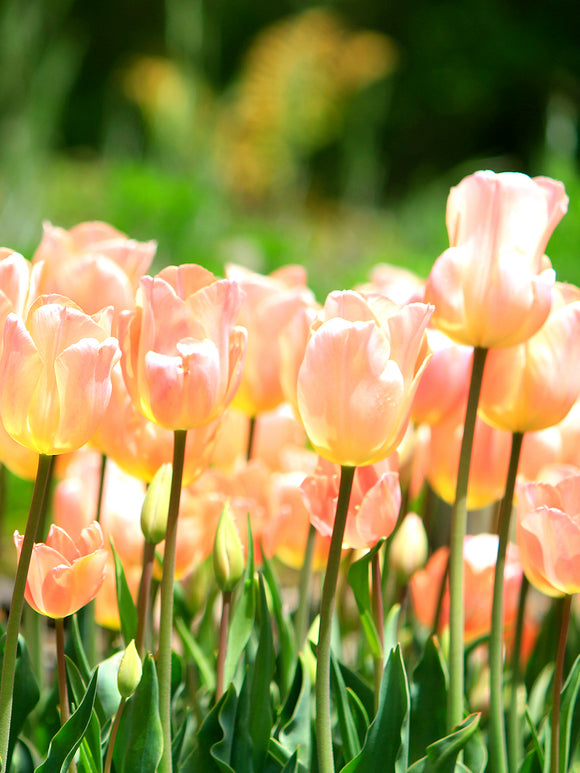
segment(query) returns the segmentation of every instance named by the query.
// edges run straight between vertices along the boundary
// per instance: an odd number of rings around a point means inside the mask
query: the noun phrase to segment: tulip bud
[[[141,528],[147,542],[157,544],[165,539],[169,505],[172,475],[172,466],[169,462],[160,466],[147,489],[141,512]]]
[[[427,558],[428,548],[428,541],[422,519],[416,514],[411,512],[406,515],[392,541],[390,552],[390,565],[401,582],[406,582],[415,571],[424,565]]]
[[[141,679],[142,673],[142,664],[135,645],[135,641],[132,639],[127,646],[120,663],[117,678],[117,684],[119,692],[122,698],[127,699],[133,694]]]
[[[222,511],[216,532],[213,551],[213,562],[216,579],[222,592],[231,592],[235,587],[243,575],[245,564],[243,547],[234,520],[232,511],[228,501]]]

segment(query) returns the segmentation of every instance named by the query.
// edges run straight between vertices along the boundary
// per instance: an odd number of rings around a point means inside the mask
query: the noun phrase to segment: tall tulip
[[[551,286],[554,281],[554,273],[544,253],[550,236],[567,209],[568,200],[562,183],[545,177],[531,178],[523,174],[509,172],[497,174],[490,171],[480,171],[463,179],[449,194],[446,217],[450,246],[435,262],[425,287],[425,301],[436,304],[433,324],[459,343],[485,348],[511,346],[523,342],[539,329],[547,317],[551,307]]]

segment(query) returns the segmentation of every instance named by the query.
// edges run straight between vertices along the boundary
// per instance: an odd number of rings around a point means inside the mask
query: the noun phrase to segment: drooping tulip
[[[25,598],[32,608],[40,614],[56,619],[60,619],[72,614],[92,600],[96,595],[104,580],[107,552],[104,548],[102,532],[98,523],[94,522],[82,531],[76,542],[60,527],[52,525],[49,531],[46,542],[34,544],[26,583]],[[14,538],[19,556],[24,537],[15,531]]]
[[[111,371],[119,356],[118,341],[110,336],[111,310],[107,309],[91,317],[81,311],[75,304],[59,296],[41,296],[31,305],[25,320],[13,313],[9,314],[5,322],[3,348],[0,360],[0,415],[5,429],[12,438],[39,454],[54,455],[77,449],[90,440],[99,425],[111,395]]]
[[[119,324],[119,340],[123,354],[122,361],[123,376],[134,404],[150,420],[169,430],[187,430],[210,422],[219,417],[231,401],[240,383],[247,337],[245,329],[235,324],[244,295],[235,281],[217,279],[201,266],[187,264],[178,267],[170,266],[154,277],[142,277],[136,311],[122,313]]]
[[[555,277],[549,261],[544,254],[550,236],[567,209],[568,200],[562,183],[545,177],[531,178],[524,174],[509,172],[497,174],[490,171],[480,171],[463,179],[449,194],[446,217],[450,246],[435,262],[426,285],[425,301],[436,305],[432,323],[458,343],[484,348],[497,348],[521,343],[537,332],[548,316],[551,304],[551,288]]]
[[[421,374],[429,358],[429,350],[424,333],[433,307],[418,303],[400,307],[380,296],[363,296],[354,292],[333,293],[328,297],[319,323],[314,325],[298,375],[297,388],[297,405],[308,436],[315,450],[323,457],[337,464],[354,467],[372,464],[389,456],[397,447],[406,432],[413,397]]]
[[[525,573],[530,583],[548,596],[556,597],[580,593],[580,563],[578,559],[580,552],[580,473],[559,480],[555,485],[534,482],[521,485],[518,490],[517,507],[517,525],[516,536]]]

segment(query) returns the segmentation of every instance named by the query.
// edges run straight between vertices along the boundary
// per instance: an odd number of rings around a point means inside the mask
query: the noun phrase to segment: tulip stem
[[[381,654],[374,658],[374,683],[375,711],[378,710],[380,691],[384,667],[384,608],[382,592],[382,584],[380,560],[380,553],[376,552],[372,559],[371,566],[372,588],[372,606],[374,619],[376,626],[380,644]]]
[[[252,416],[249,420],[248,427],[248,437],[246,451],[246,460],[251,461],[254,450],[255,435],[256,423],[256,417]]]
[[[146,540],[144,545],[141,577],[139,586],[137,607],[138,615],[138,620],[135,644],[138,654],[142,660],[146,649],[147,632],[150,608],[151,588],[156,545]]]
[[[40,455],[39,459],[36,479],[23,542],[16,572],[11,605],[6,634],[0,691],[0,760],[1,770],[5,772],[5,763],[8,751],[13,698],[14,683],[18,644],[18,639],[23,607],[27,576],[34,542],[42,531],[45,509],[45,500],[51,478],[54,456]]]
[[[514,491],[523,438],[523,433],[515,431],[512,435],[511,453],[504,496],[501,503],[499,518],[499,536],[497,558],[495,567],[489,652],[490,680],[490,710],[489,753],[491,768],[495,773],[507,773],[508,769],[503,692],[503,597],[504,575],[507,549],[509,538]]]
[[[159,687],[159,705],[164,744],[163,753],[159,769],[160,773],[172,773],[171,724],[171,671],[175,562],[177,538],[177,528],[182,482],[187,431],[183,430],[174,430],[173,466],[163,562],[163,570],[160,591],[160,621],[158,659],[157,664]]]
[[[56,644],[56,651],[57,673],[59,694],[60,716],[61,727],[67,722],[70,716],[68,695],[66,673],[65,650],[64,618],[59,618],[54,620],[55,624]],[[76,773],[76,764],[73,758],[69,764],[68,769],[71,773]]]
[[[553,678],[553,694],[551,720],[550,773],[557,773],[560,769],[560,715],[561,693],[563,677],[566,643],[571,611],[572,595],[566,595],[561,601],[561,617],[560,630],[555,667]]]
[[[447,722],[449,730],[462,721],[464,716],[464,595],[463,572],[463,549],[467,523],[467,496],[469,472],[478,404],[485,362],[488,350],[480,347],[474,347],[471,377],[457,476],[455,500],[452,512],[451,525],[449,569],[450,597],[450,608],[449,631],[450,636],[449,653],[449,681]]]
[[[301,650],[308,631],[310,606],[310,591],[314,553],[316,544],[317,532],[314,526],[310,524],[307,537],[303,563],[300,571],[299,584],[299,592],[298,605],[295,616],[295,627],[296,643],[299,650]]]
[[[511,678],[510,701],[508,720],[508,770],[512,773],[519,770],[522,755],[521,724],[518,700],[519,690],[522,679],[521,658],[522,639],[526,600],[529,582],[523,574],[519,595],[518,608],[511,661]]]
[[[227,640],[232,599],[232,591],[224,591],[222,594],[222,612],[220,624],[218,656],[216,671],[216,692],[215,699],[217,703],[224,692],[224,673],[227,650]]]
[[[126,702],[126,698],[122,698],[120,702],[111,728],[106,755],[104,766],[103,773],[110,773],[113,759],[114,747],[121,719]]]
[[[317,664],[315,698],[316,704],[316,730],[319,773],[334,773],[334,764],[331,719],[330,686],[330,666],[332,622],[335,595],[340,565],[342,546],[355,467],[342,466],[335,519],[324,581],[320,608],[319,635],[317,649]]]

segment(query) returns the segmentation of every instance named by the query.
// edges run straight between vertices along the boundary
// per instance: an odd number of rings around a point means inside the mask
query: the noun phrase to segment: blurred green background
[[[511,169],[562,178],[572,201],[548,248],[560,279],[580,283],[580,178],[578,172],[578,118],[580,107],[580,53],[576,2],[556,0],[549,6],[532,0],[417,0],[405,4],[375,0],[340,0],[318,4],[285,0],[0,0],[0,243],[31,256],[40,239],[43,219],[66,228],[86,219],[105,219],[134,238],[159,240],[156,269],[167,263],[200,262],[220,274],[226,261],[240,262],[264,273],[287,261],[307,264],[311,285],[318,295],[362,281],[376,262],[394,262],[426,275],[435,257],[447,246],[444,216],[448,188],[478,168]]]

